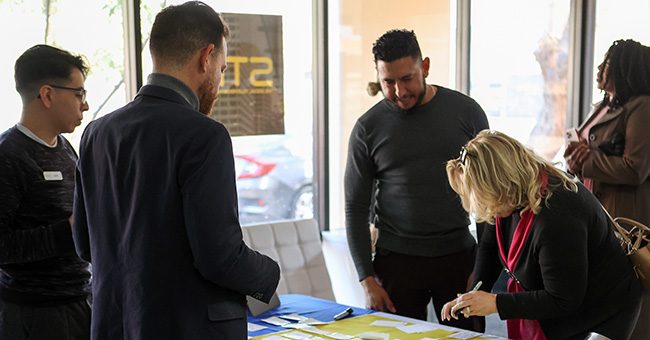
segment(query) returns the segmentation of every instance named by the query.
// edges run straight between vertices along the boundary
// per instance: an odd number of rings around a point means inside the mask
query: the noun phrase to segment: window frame
[[[312,0],[313,16],[312,33],[314,37],[312,47],[314,78],[314,117],[313,121],[314,141],[313,161],[314,179],[314,214],[322,230],[329,230],[330,207],[329,202],[329,175],[327,170],[329,166],[329,104],[328,26],[328,0]],[[567,114],[567,126],[574,126],[584,121],[590,110],[592,100],[591,87],[593,80],[593,65],[596,0],[572,0],[570,18],[571,32],[570,43],[569,78]],[[125,78],[128,94],[133,98],[143,84],[142,75],[142,53],[140,19],[140,0],[124,0],[123,5],[125,24],[126,55]],[[469,57],[471,0],[456,0],[456,89],[464,93],[469,91]]]

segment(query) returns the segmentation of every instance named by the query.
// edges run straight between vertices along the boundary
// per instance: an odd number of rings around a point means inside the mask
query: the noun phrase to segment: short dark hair
[[[640,95],[650,95],[650,47],[645,46],[634,40],[628,39],[626,40],[618,40],[613,43],[608,50],[605,57],[605,63],[609,63],[609,65],[606,77],[606,82],[613,82],[615,93],[614,98],[610,98],[606,93],[603,103],[613,108],[623,105],[631,98]]]
[[[229,38],[229,28],[219,13],[215,12],[211,7],[200,1],[190,1],[180,5],[167,7],[157,14],[151,30],[150,41],[150,50],[153,57],[165,62],[170,62],[178,64],[182,64],[188,61],[189,57],[199,49],[210,43],[214,44],[218,50],[222,48],[222,40]]]
[[[89,68],[82,56],[74,55],[67,51],[47,45],[40,44],[32,47],[25,51],[15,62],[15,78],[16,90],[24,100],[36,98],[36,95],[43,84],[48,82],[67,81],[71,80],[71,75],[74,68],[77,68],[86,78]]]
[[[372,51],[374,55],[374,59],[375,63],[380,60],[386,62],[390,62],[409,56],[417,60],[422,60],[422,53],[415,34],[411,29],[411,31],[403,29],[399,30],[395,29],[387,32],[377,39],[373,46]]]

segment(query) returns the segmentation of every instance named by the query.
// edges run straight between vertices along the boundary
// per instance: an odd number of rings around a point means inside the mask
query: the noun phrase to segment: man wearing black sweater
[[[22,99],[23,109],[20,123],[0,135],[0,339],[89,339],[90,309],[87,302],[90,276],[88,264],[76,255],[72,235],[71,221],[76,153],[68,141],[59,134],[72,132],[81,122],[83,112],[88,110],[83,87],[88,68],[82,58],[56,48],[45,45],[35,45],[19,57],[15,65],[16,88]]]
[[[484,111],[474,100],[458,92],[438,86],[427,85],[425,81],[429,70],[429,58],[423,59],[414,32],[404,30],[392,30],[380,37],[373,46],[378,79],[385,98],[360,117],[351,134],[345,175],[346,223],[348,242],[361,284],[364,288],[368,307],[377,310],[384,310],[415,318],[426,319],[426,306],[432,299],[437,316],[447,300],[466,290],[467,280],[473,269],[475,241],[468,231],[469,220],[457,196],[449,186],[445,171],[445,162],[457,156],[460,147],[482,130],[489,127]],[[369,208],[378,231],[375,255],[372,259],[368,222]],[[468,329],[481,330],[481,320],[453,320],[447,324]]]

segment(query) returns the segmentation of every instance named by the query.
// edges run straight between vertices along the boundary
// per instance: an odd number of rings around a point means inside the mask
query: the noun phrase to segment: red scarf
[[[502,234],[501,223],[501,218],[496,217],[496,228],[497,242],[501,258],[507,269],[512,274],[521,255],[520,254],[531,231],[535,216],[531,209],[529,209],[523,212],[514,232],[508,253],[505,253],[505,246]],[[540,326],[539,320],[517,319],[511,319],[506,321],[507,325],[508,338],[516,340],[547,340]],[[515,281],[511,275],[507,284],[507,292],[514,293],[525,291],[522,285],[517,281]],[[547,184],[547,175],[542,173],[542,187],[544,191]]]

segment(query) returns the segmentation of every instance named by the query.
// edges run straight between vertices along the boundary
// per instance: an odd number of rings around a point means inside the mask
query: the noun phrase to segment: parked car
[[[236,171],[240,218],[241,224],[250,224],[263,221],[309,218],[313,217],[313,205],[312,166],[311,157],[304,156],[296,153],[293,146],[300,142],[283,135],[273,135],[271,136],[235,137],[234,142],[235,163]],[[241,139],[246,139],[243,143]]]

